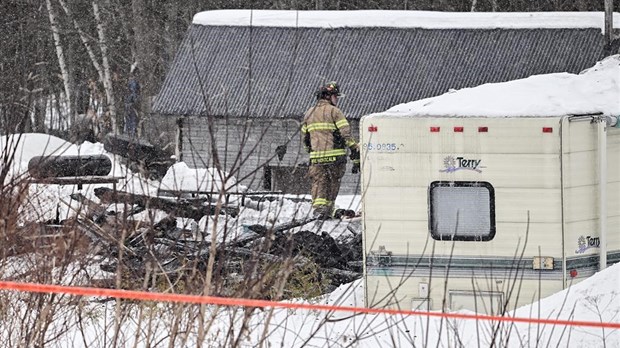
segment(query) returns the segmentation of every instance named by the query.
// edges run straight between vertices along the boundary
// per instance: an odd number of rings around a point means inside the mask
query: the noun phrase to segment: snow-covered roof
[[[599,62],[593,67],[578,74],[560,73],[537,75],[522,79],[500,83],[491,83],[449,92],[439,96],[397,105],[384,112],[366,116],[371,117],[382,115],[407,117],[412,116],[485,117],[530,117],[534,116],[549,117],[582,114],[602,113],[609,116],[620,116],[620,55],[613,55]]]
[[[470,29],[519,28],[599,28],[603,31],[604,23],[604,12],[598,12],[482,12],[443,12],[421,11],[375,10],[341,11],[304,11],[282,10],[214,10],[197,13],[192,20],[194,24],[214,26],[248,26],[287,27],[313,27],[326,28],[359,27],[425,28],[430,29]],[[620,23],[620,13],[614,13],[614,23]]]

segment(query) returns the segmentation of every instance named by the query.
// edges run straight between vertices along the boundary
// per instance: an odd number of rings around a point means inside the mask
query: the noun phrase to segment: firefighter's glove
[[[360,151],[352,147],[350,155],[350,159],[351,159],[353,164],[352,169],[352,173],[355,174],[359,173],[360,169]]]
[[[360,153],[358,149],[354,147],[351,147],[350,150],[350,156],[349,154],[350,159],[354,161],[357,160],[359,161],[360,157]]]

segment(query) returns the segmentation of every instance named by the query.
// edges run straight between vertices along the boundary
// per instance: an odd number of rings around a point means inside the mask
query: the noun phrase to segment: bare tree
[[[60,28],[54,8],[50,0],[46,0],[47,9],[53,38],[58,62],[61,72],[65,95],[65,102],[70,120],[70,124],[74,123],[75,117],[72,106],[73,88],[72,80],[65,56],[60,34]]]
[[[103,74],[103,79],[102,79],[107,100],[107,104],[112,125],[112,130],[117,130],[118,127],[116,121],[116,111],[110,65],[108,54],[108,47],[103,22],[100,15],[99,8],[96,0],[92,0],[92,4],[95,21],[97,29],[98,38],[102,56]]]

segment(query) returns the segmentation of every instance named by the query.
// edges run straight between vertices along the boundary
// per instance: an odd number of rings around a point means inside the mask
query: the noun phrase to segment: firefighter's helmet
[[[330,97],[331,95],[342,96],[342,92],[341,94],[340,89],[338,82],[332,81],[320,87],[319,92],[318,90],[317,96],[320,98]]]

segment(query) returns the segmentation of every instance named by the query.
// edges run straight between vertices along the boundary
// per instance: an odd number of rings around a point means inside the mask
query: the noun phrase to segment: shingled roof
[[[485,83],[507,81],[544,73],[561,72],[577,73],[593,65],[604,56],[604,38],[599,28],[489,28],[447,29],[365,27],[349,28],[238,26],[192,24],[180,47],[153,107],[154,112],[172,116],[209,114],[219,116],[246,117],[300,117],[314,102],[314,91],[327,80],[337,80],[346,96],[339,103],[347,118],[359,118],[366,114],[382,111],[398,104],[442,94],[449,90],[475,86]]]

